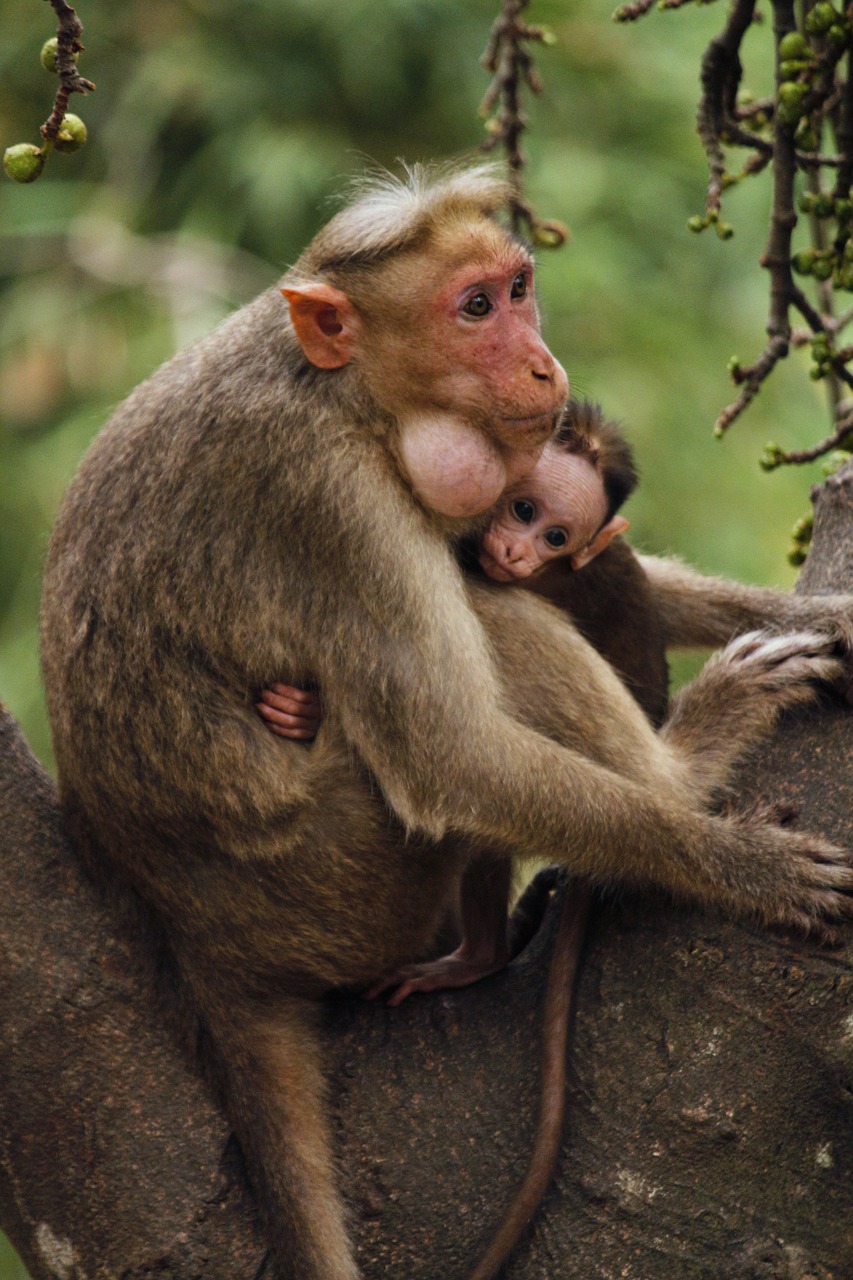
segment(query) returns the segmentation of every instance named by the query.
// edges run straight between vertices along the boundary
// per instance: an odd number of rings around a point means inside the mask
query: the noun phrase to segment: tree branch
[[[566,1139],[555,1183],[507,1272],[509,1280],[578,1280],[631,1274],[663,1280],[742,1280],[760,1274],[821,1280],[853,1274],[848,1147],[853,946],[832,950],[707,917],[649,894],[600,905],[592,926],[580,988]],[[53,785],[29,754],[9,714],[1,713],[0,730],[0,1219],[36,1280],[137,1280],[161,1273],[173,1280],[261,1280],[265,1254],[237,1153],[217,1108],[174,1048],[142,981],[136,954],[83,879],[59,826]],[[462,1280],[497,1223],[524,1167],[536,1112],[541,1002],[558,901],[528,948],[504,973],[465,991],[415,999],[395,1010],[347,999],[329,1004],[328,1057],[344,1186],[349,1190],[364,1280]],[[832,704],[789,721],[743,778],[742,803],[794,801],[802,823],[853,847],[853,728],[847,708]],[[853,468],[822,485],[816,504],[815,541],[800,585],[815,592],[853,586]]]

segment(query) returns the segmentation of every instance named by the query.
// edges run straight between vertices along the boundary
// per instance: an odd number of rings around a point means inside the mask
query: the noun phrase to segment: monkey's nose
[[[524,561],[527,557],[527,547],[523,544],[508,544],[505,549],[505,559],[507,564],[516,565]]]
[[[541,349],[535,352],[531,362],[531,371],[534,379],[551,383],[564,389],[564,394],[567,394],[568,386],[568,380],[562,365],[554,358],[549,350],[543,345]]]
[[[556,362],[547,351],[543,351],[533,362],[531,371],[535,379],[550,382],[554,381],[556,370]]]

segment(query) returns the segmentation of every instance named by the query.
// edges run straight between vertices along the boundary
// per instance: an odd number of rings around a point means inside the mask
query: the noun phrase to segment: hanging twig
[[[80,75],[76,66],[76,55],[83,50],[82,38],[83,28],[74,8],[61,0],[48,0],[57,15],[57,39],[58,45],[55,60],[59,83],[51,113],[39,130],[45,141],[55,142],[67,109],[70,96],[76,92],[84,95],[95,89],[95,84]]]
[[[52,151],[71,152],[79,150],[86,142],[87,132],[84,122],[67,110],[71,93],[85,94],[95,89],[94,84],[80,75],[76,67],[77,58],[82,49],[82,26],[74,9],[63,0],[49,0],[57,18],[57,36],[44,43],[39,58],[45,70],[58,74],[59,82],[50,115],[40,128],[41,146],[27,141],[5,147],[2,162],[6,175],[16,183],[27,184],[38,180]]]
[[[783,452],[782,461],[787,464],[797,465],[811,462],[835,449],[842,447],[853,431],[853,415],[849,415],[839,425],[836,431],[817,444],[806,450]]]
[[[769,343],[757,361],[753,365],[743,368],[736,364],[731,371],[731,375],[736,384],[743,384],[743,389],[735,401],[721,412],[715,424],[714,430],[716,437],[721,437],[748,406],[758,393],[763,382],[772,371],[778,361],[788,355],[789,335],[776,335]]]
[[[697,113],[697,128],[709,161],[710,177],[706,203],[706,214],[713,217],[719,213],[725,168],[722,140],[728,129],[737,130],[736,111],[737,95],[742,73],[739,51],[744,34],[753,21],[754,0],[736,0],[723,32],[710,43],[702,59],[701,75],[702,95]]]
[[[520,147],[521,137],[527,127],[527,118],[521,107],[521,93],[524,85],[535,94],[541,93],[542,86],[525,45],[530,42],[551,43],[554,39],[545,28],[524,23],[520,17],[530,0],[503,0],[501,13],[493,24],[482,62],[493,78],[480,107],[480,114],[485,118],[488,137],[481,147],[488,152],[500,145],[505,151],[513,192],[510,204],[511,225],[518,234],[526,227],[537,244],[556,248],[567,240],[568,231],[562,223],[538,218],[523,197],[521,174],[527,160]]]

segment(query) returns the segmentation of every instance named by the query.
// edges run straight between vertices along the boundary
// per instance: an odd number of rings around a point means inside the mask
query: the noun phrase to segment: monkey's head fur
[[[601,407],[597,403],[572,397],[567,404],[554,436],[554,444],[566,452],[587,456],[599,472],[607,499],[607,519],[611,518],[638,486],[639,477],[632,449],[618,425],[605,417]]]
[[[393,256],[425,245],[435,226],[470,220],[493,219],[509,204],[511,184],[491,165],[468,168],[414,165],[405,168],[405,178],[384,171],[361,176],[352,183],[346,206],[319,231],[294,266],[294,273],[311,280],[319,274],[343,285],[359,266],[372,268]]]

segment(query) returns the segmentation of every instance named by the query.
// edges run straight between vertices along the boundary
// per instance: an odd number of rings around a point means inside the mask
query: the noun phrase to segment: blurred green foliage
[[[27,188],[0,181],[0,696],[19,717],[37,753],[49,763],[50,749],[38,679],[37,624],[40,566],[51,517],[87,443],[123,395],[166,357],[276,278],[330,212],[329,198],[369,159],[384,164],[472,152],[482,137],[476,111],[488,79],[478,64],[498,0],[157,0],[122,6],[79,0],[87,41],[79,70],[98,84],[97,93],[70,105],[88,124],[90,141],[80,154],[51,157],[44,176]],[[633,29],[610,23],[613,0],[534,0],[529,18],[552,26],[560,43],[535,52],[546,93],[530,105],[528,193],[539,215],[567,221],[574,239],[562,252],[541,254],[539,281],[547,338],[580,392],[600,399],[636,443],[644,480],[629,509],[634,542],[649,550],[678,552],[705,569],[787,586],[794,575],[783,563],[789,528],[808,506],[808,486],[817,471],[762,474],[756,461],[767,438],[791,448],[822,433],[825,406],[798,355],[782,366],[723,444],[710,435],[717,412],[733,395],[724,368],[733,352],[748,361],[763,347],[767,284],[756,263],[765,237],[768,187],[760,178],[729,195],[726,215],[738,232],[729,244],[685,231],[687,217],[703,209],[706,166],[693,126],[700,53],[725,16],[719,4],[651,16]],[[5,0],[0,57],[0,146],[37,140],[57,83],[40,67],[39,50],[53,30],[51,9],[40,0]],[[747,83],[760,95],[771,85],[771,44],[758,28]],[[0,1251],[0,1280],[23,1275]]]

